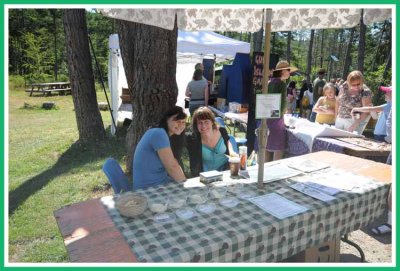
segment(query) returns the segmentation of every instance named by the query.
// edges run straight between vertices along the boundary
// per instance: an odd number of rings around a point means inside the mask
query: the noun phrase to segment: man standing
[[[318,72],[318,77],[314,80],[313,85],[313,100],[315,104],[322,95],[323,97],[323,88],[326,83],[326,80],[323,78],[325,74],[325,69],[321,68]],[[312,113],[310,117],[310,121],[315,122],[316,114],[317,113],[313,112]]]

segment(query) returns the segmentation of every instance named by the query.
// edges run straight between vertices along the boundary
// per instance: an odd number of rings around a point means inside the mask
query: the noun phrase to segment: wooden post
[[[265,20],[265,44],[263,66],[264,64],[262,86],[262,93],[264,94],[268,93],[269,68],[270,54],[271,25],[272,15],[272,9],[266,9]],[[266,137],[268,133],[267,122],[266,124],[266,119],[262,119],[260,129],[258,129],[259,150],[258,161],[258,176],[257,189],[263,189],[264,187],[263,179],[264,173],[265,152],[266,142]]]

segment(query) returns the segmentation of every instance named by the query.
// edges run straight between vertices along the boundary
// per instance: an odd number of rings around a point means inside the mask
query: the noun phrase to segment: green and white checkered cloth
[[[294,180],[282,180],[266,184],[264,191],[258,191],[256,183],[244,183],[244,188],[252,191],[259,195],[280,191],[287,191],[280,194],[287,199],[307,207],[309,211],[281,220],[276,218],[247,200],[239,199],[240,203],[236,207],[230,208],[221,205],[217,200],[209,199],[208,202],[214,202],[217,207],[213,213],[207,214],[197,212],[197,216],[187,220],[177,217],[173,222],[165,223],[158,223],[153,220],[153,213],[148,209],[141,215],[134,219],[121,216],[114,206],[114,198],[110,196],[102,198],[102,202],[106,208],[115,224],[131,247],[140,262],[277,262],[300,252],[306,249],[334,239],[367,225],[381,215],[385,208],[386,195],[389,186],[376,182],[371,182],[356,193],[342,192],[336,195],[336,199],[328,203],[317,200],[288,187]],[[136,191],[150,197],[187,196],[194,190],[203,188],[189,186],[173,182],[167,185]],[[187,204],[195,210],[195,205]],[[224,173],[224,180],[229,176]],[[199,180],[192,180],[192,184]],[[240,180],[228,180],[235,182]]]

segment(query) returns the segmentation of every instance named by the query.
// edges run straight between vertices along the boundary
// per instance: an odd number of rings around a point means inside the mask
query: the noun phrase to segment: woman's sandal
[[[372,227],[371,232],[375,235],[379,236],[391,233],[391,225],[387,223],[385,223],[381,225],[373,228]]]

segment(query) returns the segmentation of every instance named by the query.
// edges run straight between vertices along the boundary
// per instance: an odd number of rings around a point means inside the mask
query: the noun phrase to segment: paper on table
[[[306,173],[320,170],[326,168],[330,167],[330,165],[328,164],[317,161],[307,160],[303,160],[299,158],[294,160],[287,164],[288,167],[299,170]]]
[[[275,164],[273,165],[268,165],[264,166],[264,175],[263,182],[266,183],[288,178],[296,176],[302,173],[300,171],[290,168],[285,165],[281,164]],[[258,167],[255,167],[248,170],[248,174],[250,178],[250,179],[254,179],[257,180],[258,178]]]
[[[271,193],[261,196],[255,197],[248,200],[268,213],[280,219],[282,219],[304,212],[308,210],[308,208],[300,205],[281,196],[275,193]]]
[[[330,168],[327,170],[319,171],[313,173],[308,176],[310,182],[316,183],[338,189],[342,191],[350,191],[355,192],[355,190],[375,184],[371,179],[363,176],[357,175],[353,173],[348,172],[338,169]]]
[[[306,185],[302,183],[297,183],[290,186],[290,187],[300,192],[309,196],[325,202],[330,201],[335,199],[335,197],[329,195],[324,193],[321,191],[312,187]]]

